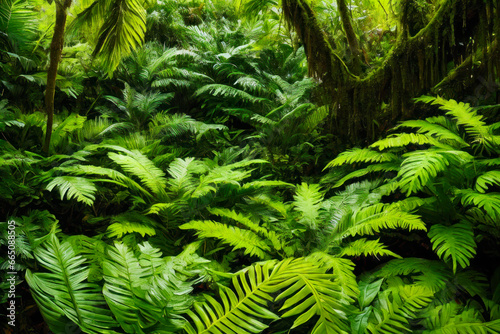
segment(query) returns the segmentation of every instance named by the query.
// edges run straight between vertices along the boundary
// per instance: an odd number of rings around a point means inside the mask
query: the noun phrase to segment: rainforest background
[[[16,306],[16,326],[1,324],[6,333],[500,333],[500,113],[500,5],[498,0],[191,0],[0,0],[0,225],[2,318],[13,300]],[[9,221],[15,224],[15,267],[9,263]],[[10,296],[10,278],[15,277],[15,297]]]

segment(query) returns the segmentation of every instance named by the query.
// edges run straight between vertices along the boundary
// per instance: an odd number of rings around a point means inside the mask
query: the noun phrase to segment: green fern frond
[[[434,124],[426,119],[427,120],[410,120],[402,122],[401,124],[394,128],[395,129],[402,127],[416,128],[418,133],[433,136],[440,140],[445,142],[450,141],[457,143],[457,148],[468,147],[469,145],[456,133],[439,124]]]
[[[472,228],[469,224],[463,223],[458,223],[450,226],[446,226],[439,224],[433,225],[430,229],[428,234],[433,245],[433,249],[439,257],[445,261],[452,260],[453,272],[456,272],[458,263],[463,269],[470,265],[470,259],[473,258],[476,253],[476,245]]]
[[[95,199],[95,193],[97,190],[94,184],[91,180],[82,177],[64,176],[60,176],[54,178],[46,187],[47,190],[52,191],[56,187],[58,188],[61,196],[61,201],[66,195],[69,200],[73,198],[80,202],[84,203],[90,206],[92,205]]]
[[[300,212],[301,221],[304,225],[308,226],[312,229],[317,229],[317,219],[320,213],[321,202],[323,201],[324,195],[320,190],[320,186],[317,184],[311,184],[303,183],[296,187],[296,193],[294,196],[294,203],[293,201],[294,210]]]
[[[237,98],[247,102],[254,103],[262,102],[266,99],[253,96],[246,92],[230,86],[219,84],[209,84],[200,88],[195,92],[195,96],[199,96],[203,94],[208,93],[214,96],[228,97],[233,98]]]
[[[377,148],[381,151],[387,148],[394,148],[405,147],[410,144],[417,145],[427,145],[425,144],[441,147],[449,147],[430,136],[424,134],[404,133],[399,134],[395,134],[388,137],[375,142],[369,147]]]
[[[378,302],[379,307],[374,308],[374,316],[368,324],[367,329],[370,333],[377,334],[389,334],[410,332],[408,319],[415,317],[416,311],[424,308],[431,302],[433,295],[432,291],[421,286],[413,285],[405,285],[387,290],[379,294]]]
[[[372,235],[379,232],[382,228],[389,228],[393,229],[400,228],[408,230],[426,230],[425,225],[418,215],[416,215],[396,209],[387,209],[386,205],[382,204],[377,204],[369,207],[358,209],[353,215],[353,226],[346,229],[343,233],[350,236],[361,235]]]
[[[345,164],[351,164],[363,162],[365,163],[368,162],[387,162],[396,160],[398,158],[395,154],[383,152],[377,152],[372,150],[368,148],[353,148],[355,149],[348,150],[339,154],[338,157],[328,163],[324,169],[342,165]]]
[[[254,222],[246,216],[240,213],[235,212],[234,210],[230,210],[225,208],[209,208],[208,211],[213,214],[218,216],[223,217],[229,218],[245,226],[254,232],[263,235],[267,235],[267,230],[259,225],[259,224]]]
[[[242,189],[247,189],[256,188],[256,189],[264,187],[291,187],[294,185],[293,184],[281,181],[269,180],[258,180],[256,181],[246,182],[242,187]]]
[[[99,286],[94,283],[88,283],[89,268],[85,258],[76,253],[71,244],[66,241],[61,244],[53,232],[43,244],[36,248],[35,257],[41,265],[50,271],[46,273],[33,273],[28,268],[26,272],[26,280],[45,320],[54,333],[66,332],[70,321],[77,325],[83,332],[96,334],[108,332],[117,325],[110,312],[105,306],[105,302]]]
[[[147,328],[156,324],[163,317],[163,312],[160,306],[156,304],[148,290],[153,288],[149,283],[153,274],[148,267],[142,267],[139,260],[135,255],[132,250],[125,245],[116,242],[114,246],[108,247],[107,256],[104,260],[103,267],[104,280],[103,293],[107,303],[123,329],[127,332],[144,333],[143,329]]]
[[[488,171],[477,177],[475,187],[478,192],[483,193],[488,189],[489,185],[495,185],[500,186],[500,171],[495,170],[491,171]]]
[[[500,193],[486,193],[484,194],[478,193],[472,190],[460,190],[456,192],[461,196],[461,200],[462,204],[466,206],[470,205],[478,207],[484,210],[493,220],[500,221]]]
[[[333,269],[332,273],[338,281],[344,293],[350,297],[355,298],[359,295],[359,290],[354,271],[355,265],[351,260],[333,256],[324,252],[316,251],[307,256],[305,259],[314,263],[320,267],[324,267],[328,271]]]
[[[119,238],[126,234],[135,233],[139,233],[143,237],[146,235],[151,236],[156,235],[155,229],[149,226],[136,222],[117,222],[108,226],[107,231],[107,236],[110,238],[116,237]]]
[[[395,162],[385,162],[387,163],[382,163],[370,165],[365,168],[359,169],[356,170],[343,177],[343,178],[336,182],[333,188],[336,188],[341,186],[346,182],[352,179],[367,175],[367,174],[381,172],[394,172],[400,170],[400,164]]]
[[[362,256],[360,255],[369,256],[392,256],[398,258],[402,257],[393,252],[387,249],[386,250],[387,246],[380,242],[380,239],[374,240],[368,240],[364,238],[346,244],[342,249],[341,256]]]
[[[270,257],[267,253],[270,249],[267,243],[256,234],[250,230],[246,230],[212,221],[204,220],[206,221],[192,221],[178,227],[185,230],[190,229],[195,230],[197,235],[201,238],[216,238],[234,247],[233,249],[244,249],[244,254],[248,254],[252,256],[256,256],[262,259],[266,259]]]
[[[164,194],[167,181],[165,177],[165,174],[162,170],[155,166],[153,162],[137,150],[133,150],[127,155],[119,154],[112,152],[108,153],[108,157],[123,168],[127,172],[139,178],[154,194],[159,195]]]
[[[450,162],[438,151],[426,150],[424,151],[415,151],[404,155],[405,159],[402,163],[398,176],[401,178],[400,183],[401,190],[409,196],[411,194],[420,191],[441,172],[445,171]]]
[[[405,258],[401,259],[395,259],[390,261],[383,265],[375,274],[376,277],[388,278],[396,276],[411,276],[415,283],[416,284],[421,285],[435,292],[443,289],[452,277],[451,271],[443,265],[441,261],[434,261],[418,258]]]

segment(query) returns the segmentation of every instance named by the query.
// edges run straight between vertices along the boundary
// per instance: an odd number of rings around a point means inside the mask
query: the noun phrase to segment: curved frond
[[[408,196],[421,190],[436,177],[438,173],[444,171],[450,163],[443,155],[438,152],[429,150],[423,151],[415,151],[404,155],[405,159],[402,163],[398,176],[401,178],[400,183],[401,190],[407,194]]]
[[[378,162],[376,163],[393,161],[397,159],[397,157],[394,153],[378,152],[374,151],[368,148],[355,148],[350,150],[345,151],[339,154],[338,157],[328,163],[324,169],[342,165],[345,164],[351,164],[363,162]]]
[[[54,178],[46,187],[47,190],[52,191],[56,187],[58,188],[61,196],[61,201],[65,195],[70,199],[75,198],[77,201],[82,202],[88,205],[92,205],[95,199],[94,195],[97,190],[95,186],[91,180],[82,177],[66,176],[60,176]]]
[[[311,184],[303,183],[296,187],[296,195],[294,195],[294,199],[293,203],[294,209],[300,213],[301,221],[304,225],[308,226],[312,229],[317,229],[317,219],[320,213],[321,202],[322,202],[324,196],[320,190],[320,186],[317,184]]]
[[[393,252],[387,249],[386,250],[387,246],[380,242],[380,239],[374,240],[368,240],[364,238],[351,242],[344,246],[343,245],[341,256],[362,256],[360,255],[368,256],[376,256],[374,257],[383,256],[392,256],[398,258],[402,257]]]
[[[470,205],[478,207],[484,210],[493,220],[500,221],[500,193],[479,193],[472,190],[461,190],[457,193],[461,195],[461,201],[463,205]]]
[[[185,230],[189,229],[193,229],[200,238],[216,238],[221,240],[225,243],[229,244],[235,248],[232,249],[244,249],[244,254],[255,255],[262,259],[266,259],[270,257],[266,252],[270,250],[268,244],[252,231],[238,228],[239,227],[230,226],[217,222],[204,220],[206,221],[192,221],[178,227]]]

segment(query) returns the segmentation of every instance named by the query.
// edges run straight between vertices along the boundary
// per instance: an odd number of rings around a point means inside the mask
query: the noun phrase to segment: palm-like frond
[[[458,223],[450,226],[446,226],[439,224],[433,225],[430,229],[428,234],[433,244],[433,249],[443,260],[447,261],[451,258],[454,273],[457,269],[457,263],[460,267],[465,268],[470,264],[470,260],[476,253],[476,245],[473,231],[470,225],[465,223]]]
[[[90,6],[79,15],[75,23],[76,28],[81,23],[92,24],[99,22],[99,18],[105,20],[100,28],[97,43],[94,51],[94,55],[101,54],[104,59],[103,65],[109,76],[111,76],[114,70],[119,65],[120,60],[143,43],[146,26],[146,12],[142,2],[135,0],[117,0],[113,1],[105,0],[96,0]]]
[[[54,332],[67,332],[68,319],[79,326],[81,330],[87,333],[115,333],[110,329],[115,327],[116,323],[111,316],[111,312],[105,307],[105,301],[97,284],[86,282],[89,272],[89,268],[84,258],[77,254],[69,242],[60,243],[54,233],[45,242],[35,250],[35,255],[40,264],[51,272],[44,273],[40,272],[33,273],[28,269],[26,273],[26,278],[35,299],[47,323]]]
[[[435,137],[441,141],[446,142],[450,141],[456,143],[458,148],[470,146],[462,138],[458,133],[450,130],[443,126],[439,124],[434,124],[427,119],[425,120],[411,120],[405,121],[398,125],[395,129],[402,127],[416,128],[418,133],[429,135]]]
[[[12,44],[13,49],[9,50],[15,52],[19,49],[26,49],[28,43],[33,41],[35,39],[37,31],[37,15],[34,10],[30,10],[29,3],[24,0],[4,0],[0,5],[0,31],[6,34]]]
[[[61,196],[61,201],[65,195],[70,199],[74,198],[78,201],[82,202],[88,205],[92,205],[95,199],[95,193],[97,190],[95,186],[91,180],[82,177],[66,176],[58,176],[53,179],[46,187],[47,190],[52,191],[56,187],[58,188]]]
[[[406,133],[402,133],[400,134],[395,134],[387,137],[376,142],[369,146],[372,147],[377,148],[381,151],[387,148],[395,148],[408,146],[409,144],[422,145],[428,144],[431,145],[445,147],[446,145],[442,143],[430,136],[424,134]]]

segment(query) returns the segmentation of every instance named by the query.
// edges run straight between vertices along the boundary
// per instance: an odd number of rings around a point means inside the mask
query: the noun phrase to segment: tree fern
[[[453,272],[456,272],[458,264],[461,268],[465,268],[470,264],[470,260],[476,253],[476,244],[474,238],[474,234],[470,225],[463,223],[458,223],[450,226],[446,226],[438,224],[432,226],[429,231],[429,236],[433,245],[433,249],[439,257],[446,261],[451,260],[453,268]]]
[[[26,279],[43,316],[51,329],[57,333],[67,331],[68,319],[79,326],[81,330],[87,333],[115,333],[111,329],[117,325],[110,312],[105,306],[105,301],[97,284],[86,282],[89,272],[89,268],[84,258],[76,253],[69,242],[60,243],[55,234],[51,234],[47,241],[35,250],[35,255],[40,264],[51,272],[46,273],[38,272],[33,274],[29,268],[26,272]]]

